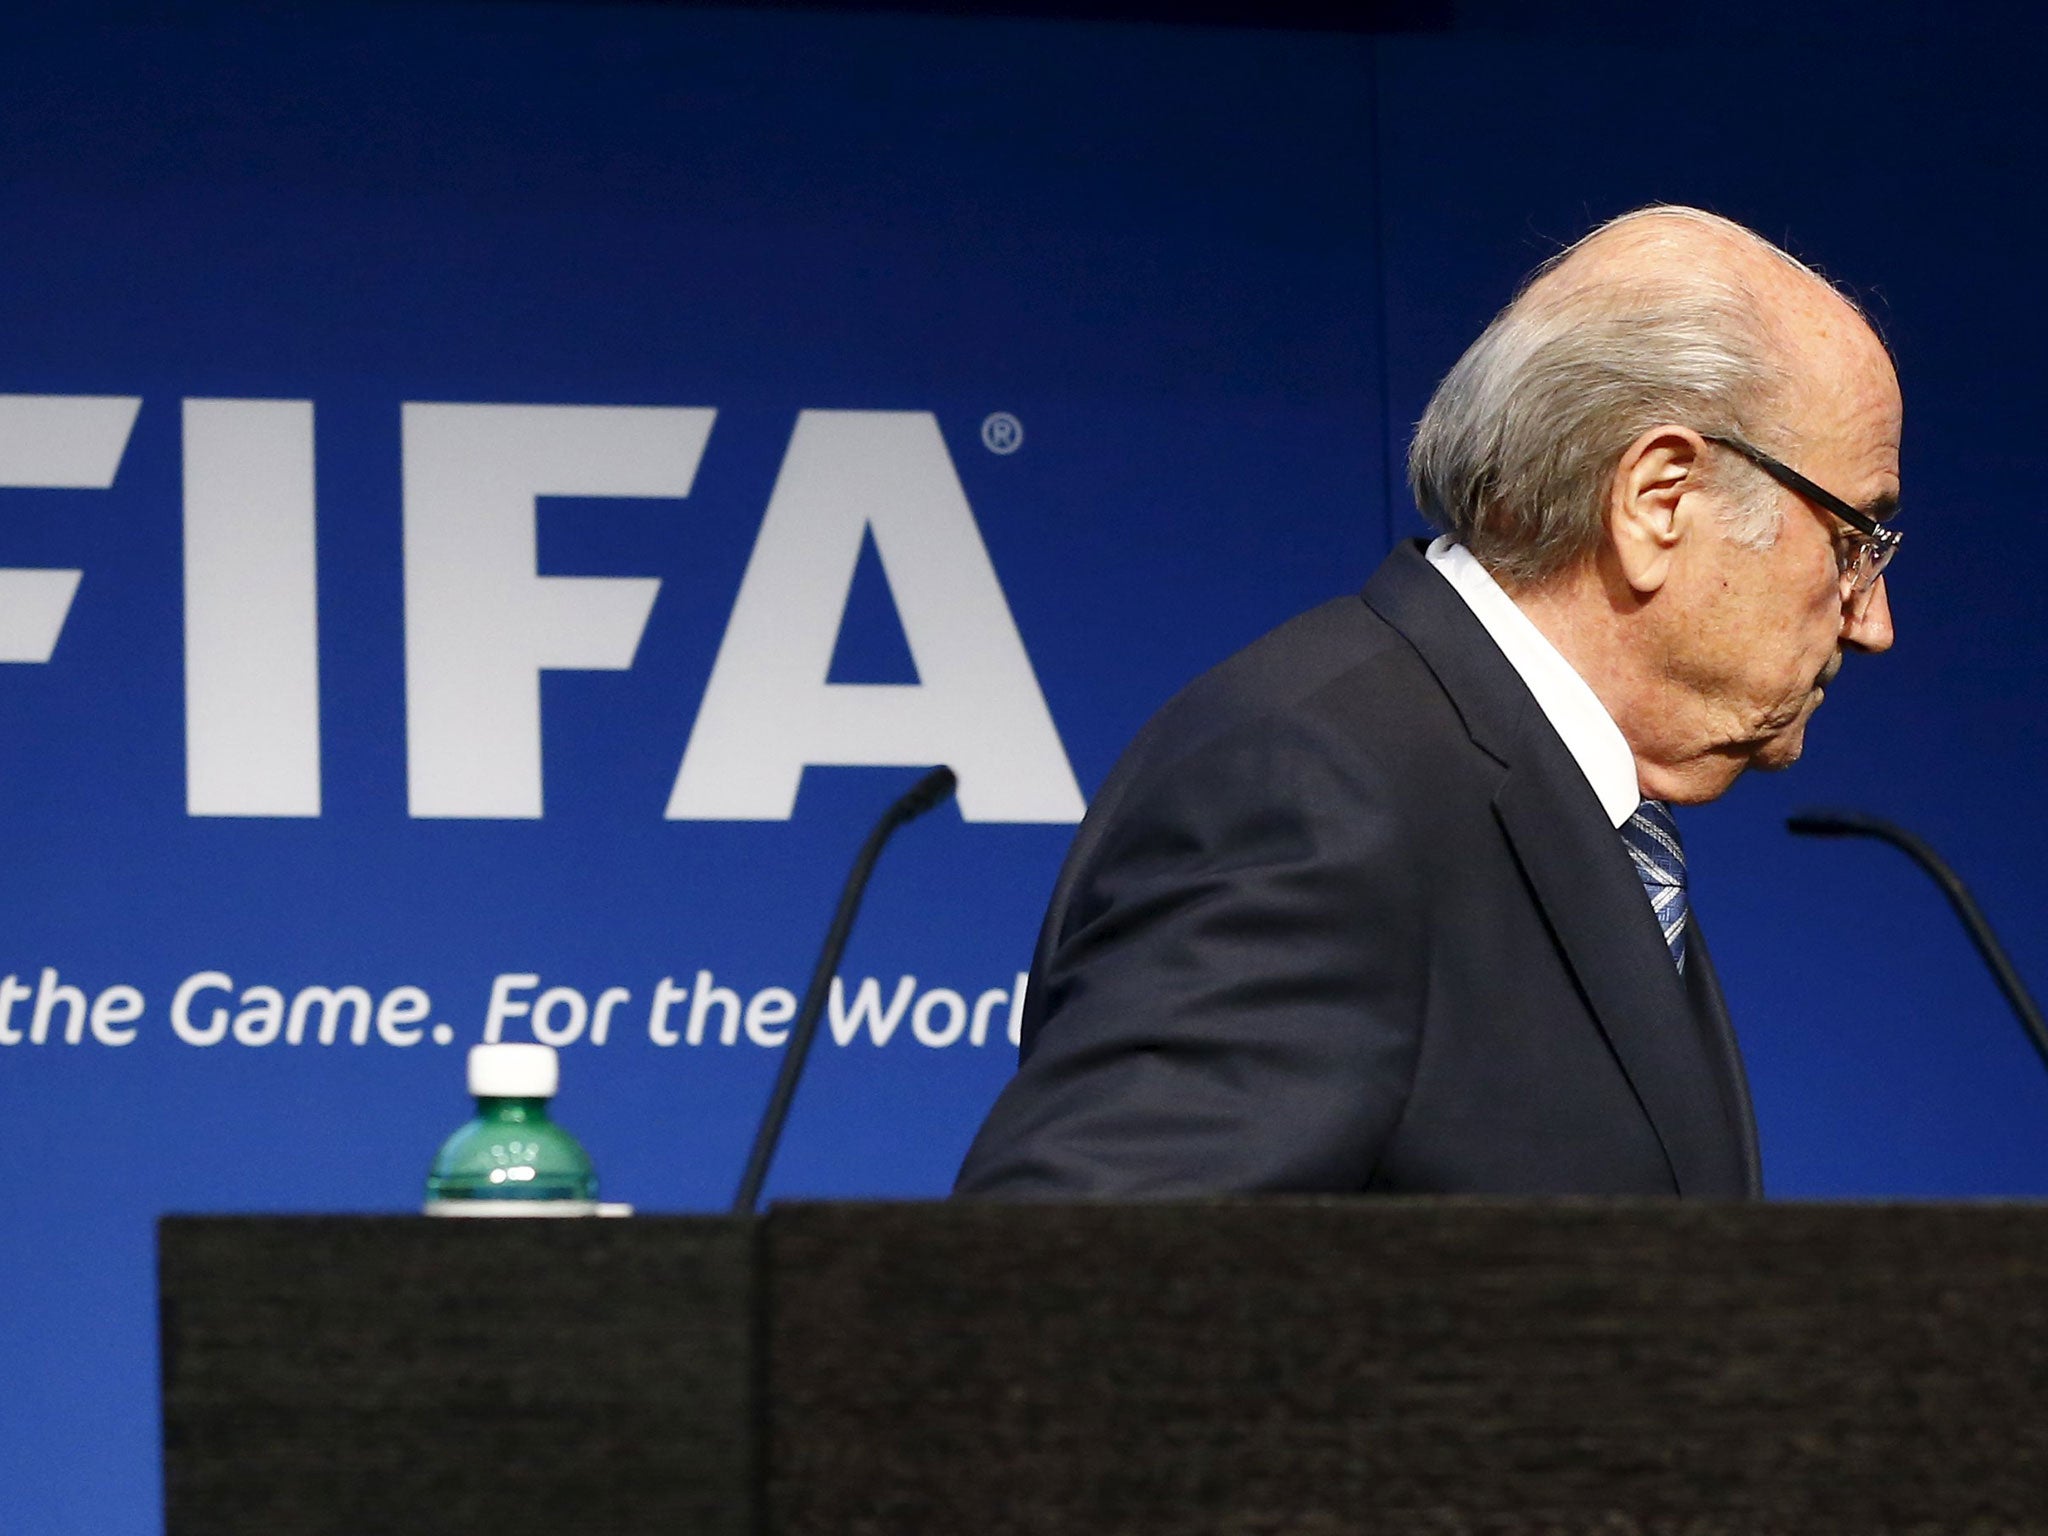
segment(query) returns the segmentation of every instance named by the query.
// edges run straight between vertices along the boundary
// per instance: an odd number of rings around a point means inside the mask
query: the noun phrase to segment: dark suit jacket
[[[1056,887],[1035,959],[1023,1022],[1023,1060],[966,1158],[960,1193],[1017,1196],[1165,1196],[1257,1191],[1360,1191],[1742,1196],[1760,1192],[1754,1126],[1740,1058],[1701,935],[1692,928],[1686,978],[1676,972],[1628,855],[1583,774],[1510,664],[1450,586],[1411,544],[1395,550],[1364,591],[1295,618],[1189,686],[1146,726],[1094,801]]]

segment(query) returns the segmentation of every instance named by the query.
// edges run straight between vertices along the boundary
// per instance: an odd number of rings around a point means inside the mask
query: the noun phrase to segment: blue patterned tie
[[[1666,803],[1645,799],[1619,829],[1678,970],[1684,972],[1686,948],[1685,924],[1688,912],[1684,860],[1676,823]]]

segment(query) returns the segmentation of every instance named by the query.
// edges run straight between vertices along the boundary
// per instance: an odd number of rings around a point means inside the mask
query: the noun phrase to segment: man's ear
[[[1664,423],[1644,433],[1623,453],[1611,480],[1608,513],[1608,535],[1624,579],[1636,593],[1645,597],[1659,590],[1669,578],[1675,553],[1696,514],[1697,500],[1687,503],[1688,494],[1700,492],[1705,442],[1699,434],[1686,427]]]

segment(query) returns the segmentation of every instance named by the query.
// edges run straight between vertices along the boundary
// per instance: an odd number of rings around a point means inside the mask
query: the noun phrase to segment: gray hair
[[[1810,268],[1746,228],[1698,209],[1658,204],[1613,220],[1544,264],[1443,378],[1418,424],[1407,462],[1411,487],[1421,511],[1506,581],[1529,583],[1555,575],[1591,553],[1603,533],[1612,474],[1623,452],[1643,433],[1664,422],[1683,423],[1704,434],[1750,436],[1790,381],[1768,310],[1738,263],[1691,259],[1657,264],[1663,270],[1572,284],[1538,284],[1588,241],[1641,221],[1670,220],[1737,239],[1822,282]],[[1763,476],[1732,456],[1714,469],[1730,489],[1729,532],[1744,543],[1767,545],[1775,539],[1783,504]]]

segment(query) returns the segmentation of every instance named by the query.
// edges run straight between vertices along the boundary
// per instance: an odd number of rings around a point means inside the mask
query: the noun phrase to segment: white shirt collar
[[[1584,774],[1613,825],[1619,829],[1641,801],[1633,755],[1623,735],[1592,689],[1468,550],[1445,535],[1430,543],[1425,557],[1458,593],[1519,675]]]

